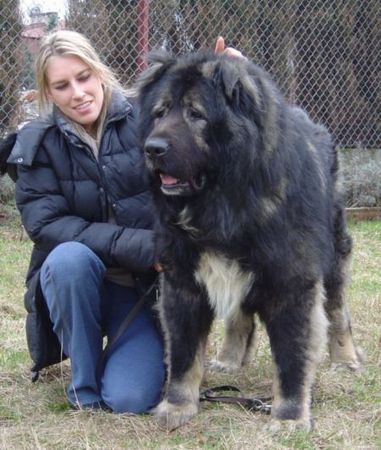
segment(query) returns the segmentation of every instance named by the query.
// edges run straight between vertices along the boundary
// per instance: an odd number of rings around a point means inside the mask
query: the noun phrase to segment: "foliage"
[[[7,176],[3,176],[5,177],[0,177],[0,204],[10,204],[14,203],[14,184],[12,180]]]
[[[340,152],[340,161],[343,185],[343,190],[345,193],[346,203],[347,207],[381,207],[381,150],[373,150],[357,149],[355,150],[344,150]]]

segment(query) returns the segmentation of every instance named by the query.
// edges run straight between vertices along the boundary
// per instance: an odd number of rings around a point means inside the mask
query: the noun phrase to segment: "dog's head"
[[[150,58],[153,64],[138,80],[140,104],[140,134],[148,168],[156,183],[164,194],[180,196],[195,195],[212,186],[219,177],[218,184],[244,182],[250,171],[250,165],[254,164],[255,154],[250,148],[270,147],[272,138],[265,136],[266,109],[273,96],[268,92],[274,88],[272,84],[259,68],[242,59],[215,55],[211,53],[203,52],[185,56],[176,59],[165,53],[156,53]],[[252,70],[261,72],[257,83]]]

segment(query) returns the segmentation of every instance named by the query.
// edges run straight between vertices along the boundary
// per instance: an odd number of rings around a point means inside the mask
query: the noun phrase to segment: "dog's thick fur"
[[[311,390],[317,365],[322,356],[328,336],[331,360],[357,369],[360,364],[359,354],[354,345],[343,292],[351,246],[337,182],[337,157],[328,133],[322,126],[314,125],[302,110],[288,105],[270,78],[262,69],[242,59],[200,53],[176,59],[164,54],[153,56],[154,65],[141,76],[139,89],[141,108],[141,136],[158,212],[158,257],[165,269],[160,304],[161,321],[165,332],[167,360],[169,374],[165,397],[155,410],[159,420],[170,428],[179,427],[197,413],[205,347],[213,317],[226,319],[226,338],[214,367],[232,371],[245,363],[254,332],[254,313],[262,320],[268,333],[275,368],[272,416],[274,426],[285,422],[310,429]]]

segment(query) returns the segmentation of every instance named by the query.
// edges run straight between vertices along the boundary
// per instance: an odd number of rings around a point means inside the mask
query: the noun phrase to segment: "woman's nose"
[[[72,87],[73,97],[76,98],[83,98],[85,94],[83,91],[83,90],[79,84],[74,82],[73,84],[72,82]]]

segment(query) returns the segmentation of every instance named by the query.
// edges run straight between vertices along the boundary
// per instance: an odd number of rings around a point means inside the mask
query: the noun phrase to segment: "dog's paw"
[[[153,413],[160,426],[168,429],[169,430],[173,430],[183,425],[188,422],[191,418],[197,414],[198,410],[198,405],[190,402],[182,405],[177,405],[170,403],[166,400],[163,400],[153,411]]]
[[[336,370],[346,369],[355,372],[359,372],[363,369],[363,365],[365,358],[365,354],[361,348],[356,346],[353,353],[348,357],[344,359],[337,358],[332,360],[331,365],[331,369]]]
[[[236,373],[240,370],[240,366],[236,363],[229,361],[223,361],[216,359],[214,359],[209,362],[208,368],[209,367],[211,371],[217,372],[232,373]]]
[[[271,434],[290,434],[301,431],[305,432],[309,432],[313,427],[313,421],[309,419],[303,420],[281,420],[272,418],[269,423],[266,427],[267,431]]]

